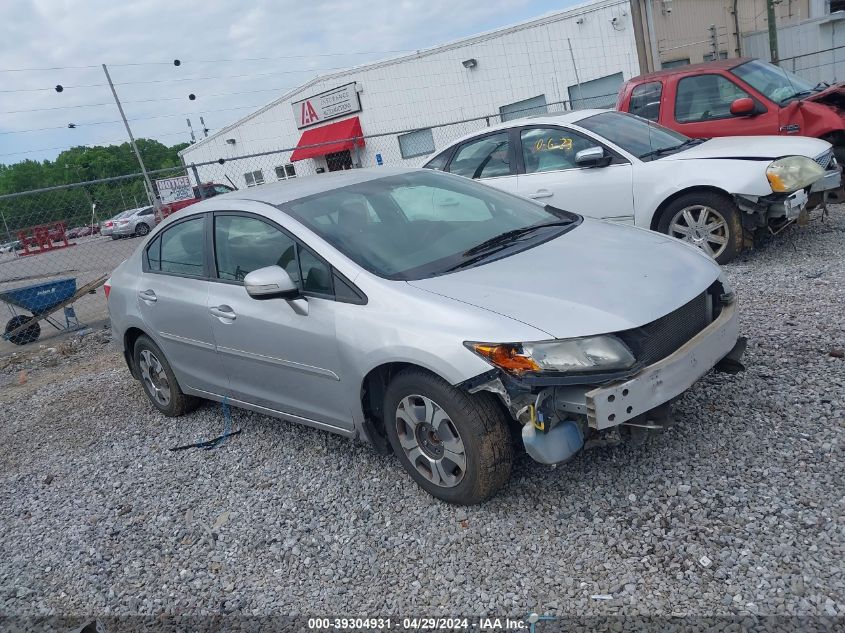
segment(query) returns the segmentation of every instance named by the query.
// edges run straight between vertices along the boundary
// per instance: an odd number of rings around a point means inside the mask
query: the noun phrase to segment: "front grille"
[[[643,365],[649,365],[662,359],[674,352],[707,326],[711,320],[708,310],[707,292],[704,292],[680,308],[646,325],[617,334],[631,349],[638,362]]]
[[[832,150],[830,150],[818,156],[814,159],[823,169],[827,170],[834,156]]]

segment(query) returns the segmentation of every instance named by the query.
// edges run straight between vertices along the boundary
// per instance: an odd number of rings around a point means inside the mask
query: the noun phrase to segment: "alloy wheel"
[[[171,397],[171,388],[165,371],[161,363],[155,355],[149,349],[143,349],[140,354],[139,365],[143,383],[147,391],[161,406],[165,407],[169,405]]]
[[[419,395],[409,395],[401,400],[396,410],[395,419],[396,429],[399,442],[408,460],[419,473],[435,485],[448,488],[458,485],[463,479],[466,472],[466,454],[464,444],[455,425],[443,408],[429,398]]]
[[[714,208],[704,205],[691,205],[680,210],[672,218],[669,225],[669,235],[694,245],[715,259],[727,248],[730,237],[728,224],[723,216]]]

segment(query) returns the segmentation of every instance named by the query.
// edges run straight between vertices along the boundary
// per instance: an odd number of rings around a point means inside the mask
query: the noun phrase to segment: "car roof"
[[[615,110],[611,109],[597,109],[593,108],[530,116],[495,124],[465,135],[452,142],[442,150],[437,152],[432,157],[447,149],[465,141],[491,132],[529,125],[552,125],[575,124],[579,121],[594,115]]]
[[[424,171],[428,174],[429,170],[408,168],[375,167],[346,170],[321,174],[310,175],[274,182],[215,196],[212,200],[219,201],[225,199],[236,199],[262,202],[273,205],[280,205],[295,200],[349,186],[390,176]]]
[[[688,74],[695,74],[701,71],[714,70],[724,70],[731,69],[757,58],[732,58],[730,59],[719,60],[694,64],[689,64],[661,70],[646,74],[640,75],[629,80],[629,83],[641,83],[666,77],[675,75]]]

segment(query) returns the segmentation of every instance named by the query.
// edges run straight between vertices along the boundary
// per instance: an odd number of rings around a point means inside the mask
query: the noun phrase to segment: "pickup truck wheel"
[[[177,417],[193,410],[199,405],[199,399],[187,395],[182,392],[168,362],[160,348],[148,336],[142,335],[136,340],[133,352],[134,362],[140,376],[143,388],[151,403],[162,413],[168,417]]]
[[[658,231],[694,245],[713,258],[720,264],[724,264],[734,259],[742,251],[743,233],[739,210],[731,199],[722,194],[710,192],[684,194],[673,201],[664,209],[658,224]]]
[[[479,503],[490,497],[507,483],[512,468],[513,449],[508,428],[508,417],[493,395],[488,393],[469,394],[453,387],[438,377],[422,370],[408,369],[399,373],[388,386],[385,396],[385,430],[390,443],[403,466],[419,486],[434,497],[453,504],[470,505]]]

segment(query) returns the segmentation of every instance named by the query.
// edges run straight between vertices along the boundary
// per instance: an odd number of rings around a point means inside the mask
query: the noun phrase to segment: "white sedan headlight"
[[[525,343],[508,343],[504,344],[467,342],[466,346],[495,366],[512,373],[519,374],[527,372],[570,372],[577,373],[626,369],[634,365],[636,360],[626,345],[617,337],[610,335]]]
[[[766,170],[766,175],[771,187],[774,192],[785,193],[796,191],[809,186],[824,175],[824,169],[813,160],[803,156],[789,156],[773,161]]]

